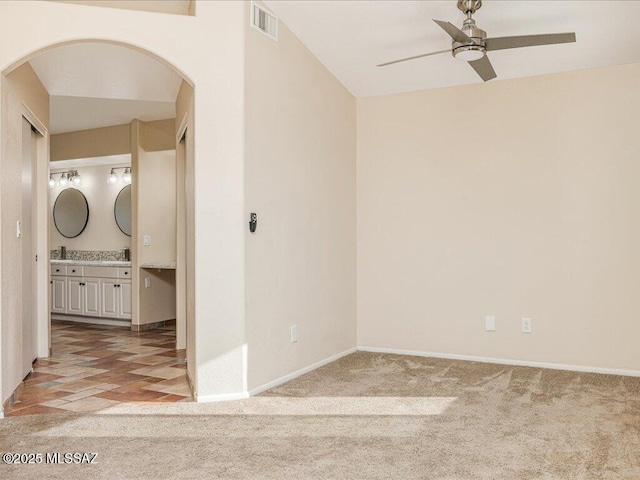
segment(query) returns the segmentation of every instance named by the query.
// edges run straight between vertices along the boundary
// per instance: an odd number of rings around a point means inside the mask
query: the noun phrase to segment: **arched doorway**
[[[79,149],[78,145],[94,138],[94,145],[85,145],[83,153],[75,152],[64,157],[64,153],[60,153],[60,144],[54,156],[51,150],[51,159],[76,162],[81,159],[95,160],[97,157],[111,157],[118,154],[109,150],[111,141],[117,143],[117,138],[107,135],[106,140],[97,136],[96,131],[104,128],[117,127],[118,125],[125,125],[118,122],[117,125],[97,124],[76,122],[74,130],[68,131],[68,126],[54,128],[45,112],[48,108],[39,107],[44,102],[37,85],[32,85],[33,72],[41,83],[46,83],[49,88],[57,81],[60,87],[60,81],[72,84],[67,86],[72,89],[79,86],[80,95],[53,95],[47,90],[48,98],[55,97],[59,104],[64,97],[71,97],[73,100],[62,106],[62,111],[81,112],[82,106],[78,107],[79,99],[90,98],[90,102],[84,102],[89,105],[93,102],[94,110],[87,117],[94,121],[100,114],[109,113],[109,104],[122,100],[129,104],[136,101],[134,98],[117,98],[119,91],[137,92],[148,96],[143,84],[135,85],[135,75],[128,77],[129,86],[122,82],[110,85],[107,83],[98,86],[103,89],[111,88],[112,93],[116,91],[113,98],[108,98],[111,102],[96,105],[96,99],[101,97],[81,95],[91,95],[91,88],[85,83],[83,85],[81,74],[73,78],[69,71],[73,71],[73,65],[67,65],[67,75],[64,74],[56,76],[56,72],[49,71],[64,63],[64,55],[61,58],[59,54],[66,49],[68,53],[70,49],[82,50],[83,47],[99,47],[99,48],[85,48],[81,55],[108,46],[106,50],[111,50],[111,62],[119,62],[117,50],[121,52],[135,52],[133,56],[123,53],[131,66],[136,57],[140,63],[142,58],[150,59],[149,65],[155,65],[159,69],[151,74],[156,77],[163,67],[180,77],[179,89],[176,89],[173,101],[176,110],[171,118],[160,126],[158,123],[162,119],[146,118],[145,122],[138,117],[145,115],[146,110],[129,112],[130,118],[129,144],[132,150],[129,152],[131,164],[128,171],[133,173],[134,181],[131,182],[133,210],[131,215],[133,224],[130,248],[133,254],[129,271],[123,265],[105,264],[105,268],[102,265],[88,264],[82,259],[75,259],[80,262],[75,264],[82,272],[82,276],[71,279],[71,265],[64,266],[69,278],[64,280],[66,286],[62,295],[66,303],[76,300],[79,302],[72,314],[80,314],[79,316],[113,320],[109,315],[102,315],[100,310],[83,311],[89,298],[81,288],[88,284],[85,280],[90,275],[106,285],[111,282],[113,289],[108,291],[108,287],[97,287],[98,303],[104,308],[110,294],[114,302],[120,302],[120,308],[126,297],[112,293],[119,290],[114,290],[130,282],[132,308],[130,309],[131,328],[140,334],[149,337],[152,329],[148,327],[166,326],[166,307],[163,320],[155,322],[153,316],[158,314],[153,295],[149,296],[147,293],[146,304],[143,300],[147,292],[164,285],[164,290],[156,295],[156,298],[167,298],[167,283],[170,286],[172,277],[174,292],[180,291],[180,294],[173,293],[177,336],[177,350],[186,349],[188,353],[185,357],[195,360],[195,335],[191,336],[191,341],[186,340],[187,321],[191,323],[189,331],[192,333],[195,331],[195,323],[193,318],[193,307],[187,308],[187,299],[194,296],[188,294],[189,285],[193,286],[193,280],[189,281],[189,270],[186,259],[193,258],[190,245],[185,242],[190,238],[193,239],[194,222],[187,219],[189,208],[193,208],[193,199],[189,198],[189,190],[176,188],[175,179],[179,178],[185,183],[193,175],[193,150],[183,141],[180,150],[183,159],[180,164],[183,171],[179,173],[176,170],[176,147],[184,138],[186,129],[193,130],[193,87],[182,73],[177,72],[177,69],[155,55],[139,48],[121,42],[76,41],[67,42],[42,49],[14,64],[3,73],[3,84],[9,94],[7,102],[11,103],[7,107],[10,116],[12,103],[21,104],[23,111],[22,116],[42,138],[34,140],[34,145],[38,145],[31,150],[38,152],[33,161],[34,166],[33,171],[21,172],[22,184],[33,183],[33,204],[30,207],[35,220],[32,223],[32,229],[26,229],[23,224],[16,227],[29,234],[22,237],[22,234],[18,238],[25,238],[29,236],[35,239],[33,248],[25,247],[24,244],[18,244],[19,256],[24,263],[32,263],[34,287],[32,291],[35,343],[37,341],[37,357],[48,357],[51,348],[49,297],[56,297],[52,289],[51,274],[53,270],[49,268],[49,255],[57,245],[51,245],[50,235],[46,233],[51,230],[48,179],[53,179],[49,172],[50,148],[54,146],[53,135],[75,136],[75,144],[71,146],[77,150]],[[158,156],[154,156],[156,152],[163,152],[165,167],[172,162],[166,160],[171,157],[170,151],[173,151],[174,191],[181,191],[184,196],[180,202],[175,201],[173,211],[168,213],[172,216],[174,225],[181,225],[185,232],[177,232],[174,226],[174,240],[163,247],[164,257],[145,255],[147,252],[140,247],[156,247],[164,239],[157,235],[151,235],[147,231],[155,225],[145,225],[140,219],[141,205],[144,204],[158,206],[157,199],[143,198],[142,181],[138,181],[145,176],[140,177],[143,174],[143,165],[148,164],[155,168],[155,163],[160,161]],[[24,325],[9,325],[9,335],[3,335],[3,357],[10,360],[3,362],[3,397],[7,389],[14,389],[13,386],[22,381],[23,371],[14,370],[12,360],[19,359],[23,365],[29,353],[20,345],[30,343],[24,338],[28,334],[28,329]],[[123,354],[130,353],[125,361],[133,361],[137,369],[128,369],[127,372],[136,372],[128,375],[139,375],[145,377],[145,373],[151,373],[149,369],[157,370],[156,375],[162,375],[160,368],[171,368],[173,366],[155,363],[145,367],[144,353],[158,353],[152,344],[134,345],[133,348],[115,353],[112,362],[117,362],[118,368],[125,369],[129,367],[122,365]],[[52,383],[66,383],[69,388],[74,388],[74,382],[98,382],[108,379],[89,375],[83,376],[84,374],[93,373],[89,371],[71,375],[77,377],[68,383],[65,375],[56,375],[61,372],[52,372],[50,364],[45,364],[45,369],[41,372],[36,371],[36,377],[40,372],[57,378],[49,378]],[[29,309],[25,308],[29,300],[26,299],[9,306],[15,318],[23,318]],[[82,368],[91,368],[105,363],[95,359],[110,357],[96,357],[95,355],[111,353],[94,351],[92,355],[80,355],[88,358],[84,362],[93,363],[96,365],[81,365]],[[36,61],[50,55],[58,54],[58,58],[33,70]],[[12,118],[3,125],[3,137],[11,137]],[[17,283],[14,278],[14,288],[27,291],[22,280],[29,278],[23,273]],[[19,82],[23,86],[14,89],[11,76],[17,75],[28,80]],[[89,80],[99,82],[101,77],[95,75],[95,71],[90,73]],[[60,396],[55,394],[53,400],[69,399],[73,395]],[[62,175],[78,172],[78,168],[66,169]],[[116,317],[126,317],[126,309],[116,312]],[[101,277],[108,268],[117,268],[104,278]],[[77,286],[80,295],[72,296],[71,289]],[[69,345],[64,345],[67,361],[70,354]],[[93,225],[105,224],[109,222],[94,219]],[[147,185],[146,193],[154,193],[153,185]],[[43,81],[42,76],[47,74],[47,67],[50,75],[49,81]],[[91,132],[96,136],[79,135],[78,132]],[[62,123],[77,121],[77,118],[66,118]],[[164,376],[172,377],[174,372],[164,371]],[[76,64],[79,73],[86,65]],[[154,237],[155,242],[147,242],[147,236]],[[49,382],[36,382],[36,388],[46,388],[38,385]],[[70,313],[70,305],[65,306],[65,314]],[[195,365],[193,367],[192,382],[195,381]],[[123,279],[121,275],[131,275],[131,279]],[[10,199],[12,192],[2,192]],[[173,251],[173,257],[166,255],[167,251]],[[147,98],[139,101],[154,103]],[[88,249],[91,252],[103,251],[99,249]],[[104,121],[113,123],[113,117]],[[166,176],[158,175],[158,178],[164,178],[166,184]],[[115,276],[116,281],[106,281]],[[156,361],[147,357],[146,362]],[[154,395],[148,395],[151,399],[157,399]],[[86,150],[96,154],[87,155]],[[126,72],[121,72],[120,81]],[[175,279],[180,278],[180,284],[177,284]],[[53,351],[54,356],[62,352]],[[59,392],[72,390],[57,389]],[[155,174],[147,168],[147,173]],[[72,350],[79,345],[71,345]],[[117,350],[113,348],[105,348],[105,350]],[[168,223],[155,221],[155,224]],[[52,102],[48,102],[48,107],[52,106]],[[164,198],[166,195],[160,195],[158,198]],[[65,59],[72,64],[73,60]],[[171,149],[168,148],[168,142],[171,144]],[[12,317],[4,316],[5,320]],[[177,252],[180,251],[181,255],[178,257]],[[137,361],[143,362],[137,366]],[[99,389],[98,385],[91,386]],[[186,97],[184,100],[177,97]],[[98,273],[95,268],[101,269]],[[25,204],[23,200],[21,209]],[[113,346],[113,344],[100,346]],[[181,207],[176,207],[179,202]],[[88,273],[89,267],[92,273]],[[74,276],[76,274],[76,270],[73,271]],[[20,343],[14,340],[20,339]],[[160,365],[158,368],[150,368]],[[102,382],[104,386],[108,382]],[[115,382],[109,385],[117,385]],[[117,391],[115,393],[126,393]],[[163,130],[159,133],[156,130]],[[9,400],[14,401],[15,397]],[[89,353],[87,349],[84,353]],[[134,377],[129,377],[131,381]],[[99,61],[96,64],[99,67]]]

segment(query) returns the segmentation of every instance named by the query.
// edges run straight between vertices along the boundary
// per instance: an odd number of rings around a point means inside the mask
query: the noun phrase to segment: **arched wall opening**
[[[146,50],[121,42],[90,39],[57,43],[37,50],[13,63],[2,72],[2,100],[3,120],[1,126],[3,172],[15,183],[22,184],[23,193],[21,201],[17,198],[18,189],[4,185],[1,192],[3,225],[7,225],[11,217],[21,216],[16,225],[16,241],[5,241],[2,259],[2,284],[11,286],[10,293],[14,301],[4,302],[0,319],[2,330],[2,391],[3,406],[15,399],[30,368],[30,361],[25,363],[25,356],[29,357],[27,336],[33,336],[34,358],[47,358],[51,353],[51,298],[49,252],[56,246],[50,245],[49,192],[51,134],[49,104],[49,94],[43,87],[29,62],[63,47],[74,45],[111,45],[136,51],[152,58],[179,75],[182,82],[173,100],[175,112],[169,136],[165,133],[161,141],[145,130],[146,123],[132,118],[130,136],[130,159],[135,180],[143,157],[161,149],[156,143],[174,151],[176,177],[183,185],[175,187],[182,197],[176,197],[176,223],[182,230],[176,232],[175,246],[177,349],[187,349],[188,377],[192,392],[196,394],[195,296],[192,291],[195,287],[195,240],[194,189],[184,187],[194,183],[194,159],[193,136],[186,133],[196,131],[193,114],[194,90],[192,81],[169,62]],[[132,305],[132,329],[142,330],[151,322],[143,322],[141,272],[151,272],[143,267],[141,257],[138,253],[143,238],[138,230],[138,181],[133,181],[133,197],[131,249],[133,254],[131,259]],[[24,164],[12,161],[20,148],[25,149],[24,132],[21,143],[17,135],[19,124],[30,125],[34,132],[33,169],[25,176]],[[25,211],[32,212],[33,220],[26,225]],[[34,280],[28,281],[31,275],[25,275],[32,268]],[[21,261],[27,268],[18,269]],[[22,182],[16,182],[21,171]],[[27,182],[28,191],[27,198],[24,193]],[[27,317],[33,317],[33,327]]]
[[[181,109],[194,127],[188,130],[186,141],[193,157],[193,186],[194,262],[198,269],[194,273],[192,295],[194,321],[197,329],[194,380],[198,401],[246,397],[245,266],[244,142],[244,87],[245,65],[244,39],[250,13],[246,2],[200,2],[196,16],[159,15],[146,12],[84,6],[57,2],[0,2],[0,71],[4,72],[21,64],[31,55],[65,43],[97,41],[120,44],[146,52],[173,66],[197,88],[180,96],[178,106],[192,103],[193,107]],[[0,236],[10,238],[15,232],[15,217],[0,225]],[[4,309],[12,300],[4,296],[4,289],[0,280],[0,303]],[[3,135],[0,162],[5,162],[7,139]],[[0,396],[5,398],[11,393],[1,386]],[[3,314],[0,318],[0,327],[6,327]],[[0,106],[2,119],[8,112]],[[6,91],[0,84],[0,94],[4,96]]]

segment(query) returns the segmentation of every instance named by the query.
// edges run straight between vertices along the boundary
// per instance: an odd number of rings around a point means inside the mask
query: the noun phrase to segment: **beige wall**
[[[640,296],[636,293],[640,278],[640,223],[637,219],[640,196],[640,136],[636,135],[640,117],[639,64],[358,100],[358,345],[589,366],[640,370],[637,340],[640,336]],[[484,332],[484,316],[496,315],[497,332]],[[532,317],[533,334],[521,334],[521,317]]]
[[[175,119],[156,122],[142,122],[137,120],[132,123],[132,170],[134,179],[132,183],[132,203],[133,207],[132,224],[133,253],[132,262],[132,288],[139,294],[133,298],[132,324],[145,324],[176,318],[175,307],[176,302],[175,275],[174,271],[154,273],[139,266],[146,263],[168,263],[176,261],[176,157],[175,150],[156,151],[156,149],[175,148]],[[145,235],[151,236],[151,245],[143,245]],[[151,286],[146,288],[144,282],[145,276],[151,280]]]
[[[51,135],[50,147],[51,151],[50,156],[52,162],[64,160],[99,157],[126,154],[131,154],[130,124],[113,126]],[[51,168],[55,168],[54,164]]]
[[[194,226],[194,262],[202,273],[194,282],[194,313],[197,332],[197,388],[201,401],[242,395],[245,391],[244,258],[245,219],[244,207],[244,32],[248,22],[248,6],[242,2],[198,2],[196,16],[168,15],[113,8],[93,8],[65,3],[20,1],[16,2],[0,2],[0,71],[5,73],[44,49],[67,42],[77,42],[86,39],[103,39],[141,49],[170,64],[195,86],[193,167]],[[6,227],[8,236],[15,229]],[[210,63],[202,58],[215,58]],[[191,269],[189,275],[199,275]]]
[[[146,122],[144,122],[144,128],[142,132],[142,143],[141,145],[145,152],[155,152],[171,150],[175,150],[176,146],[175,131],[176,118],[172,118],[168,119]]]
[[[246,83],[245,172],[246,204],[244,220],[246,231],[246,272],[248,363],[248,385],[250,390],[356,346],[355,317],[355,159],[356,107],[354,98],[280,21],[278,43],[251,28],[246,30]],[[250,212],[258,213],[257,233],[248,233],[247,224]],[[298,343],[290,343],[290,328],[297,324]]]
[[[176,319],[176,293],[175,270],[165,269],[140,269],[140,288],[139,292],[140,316],[138,324],[146,324],[150,323]],[[144,279],[149,278],[150,288],[145,288]]]
[[[89,167],[80,167],[76,168],[81,177],[81,184],[73,187],[81,191],[85,195],[89,208],[89,220],[85,229],[77,238],[66,238],[61,235],[56,228],[53,219],[53,209],[58,195],[63,191],[62,187],[56,186],[49,190],[49,233],[51,250],[63,245],[69,250],[94,250],[113,251],[131,247],[131,238],[123,233],[119,228],[115,220],[114,213],[115,200],[125,184],[121,183],[111,184],[106,181],[112,167],[129,165],[127,164]],[[55,163],[51,165],[51,172],[56,172]],[[60,176],[54,174],[56,181]],[[118,170],[120,176],[123,170]]]
[[[174,150],[161,152],[149,152],[141,150],[135,172],[137,184],[137,198],[138,258],[141,263],[176,262],[176,206],[175,181],[176,158]],[[151,245],[147,246],[142,245],[145,234],[151,236]]]
[[[126,124],[52,135],[50,144],[51,152],[51,161],[110,156],[131,153],[131,123]],[[174,129],[175,119],[166,119],[144,123],[147,127],[141,141],[146,151],[161,151],[175,148],[175,134]]]
[[[0,386],[0,397],[3,403],[21,383],[22,341],[22,239],[16,237],[16,222],[22,218],[22,117],[25,111],[23,105],[27,107],[47,129],[49,122],[49,103],[48,94],[30,66],[26,64],[1,80],[1,122],[3,129],[1,146],[0,169],[3,173],[0,177],[0,204],[1,208],[0,223],[1,231],[0,235],[1,305],[0,310],[3,320],[0,324],[0,365],[2,372],[2,382]],[[48,160],[46,156],[38,155],[38,168],[42,174],[46,172]],[[40,248],[37,254],[43,258],[48,258],[48,253]]]

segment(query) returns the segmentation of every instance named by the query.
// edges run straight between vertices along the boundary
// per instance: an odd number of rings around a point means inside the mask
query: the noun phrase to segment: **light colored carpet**
[[[640,479],[640,378],[610,376],[394,355],[358,352],[263,394],[248,400],[215,404],[182,403],[147,406],[121,405],[96,415],[56,414],[7,418],[0,421],[0,452],[98,452],[97,465],[0,465],[0,478],[15,479],[196,479],[200,478],[299,479]]]

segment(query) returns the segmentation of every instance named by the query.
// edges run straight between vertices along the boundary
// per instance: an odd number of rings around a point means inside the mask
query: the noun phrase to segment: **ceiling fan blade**
[[[404,58],[384,63],[377,65],[377,67],[382,67],[398,63],[416,59],[434,55],[445,53],[450,53],[452,49],[448,49],[446,50],[440,51],[423,54]]]
[[[569,33],[545,34],[504,37],[489,38],[485,40],[486,50],[491,51],[516,48],[545,45],[567,43],[571,43],[576,41],[576,37],[574,32]]]
[[[462,43],[469,43],[473,41],[462,31],[449,22],[440,21],[434,19],[433,21],[436,23],[456,41]]]
[[[492,79],[497,77],[497,76],[489,59],[486,55],[481,58],[477,60],[468,62],[469,64],[476,72],[482,79],[485,82]]]

